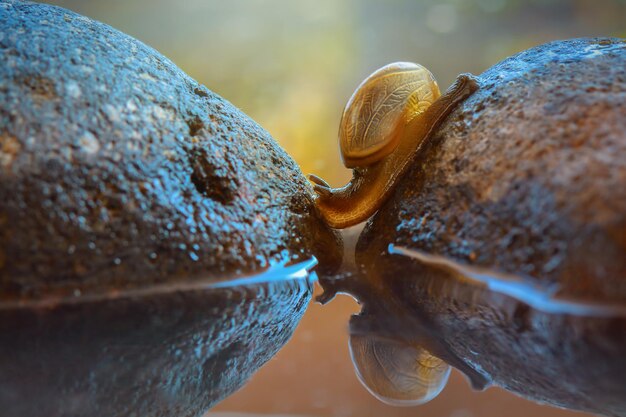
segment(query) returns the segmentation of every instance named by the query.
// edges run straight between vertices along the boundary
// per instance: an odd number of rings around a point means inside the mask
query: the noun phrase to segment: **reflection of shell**
[[[406,117],[413,117],[423,111],[440,96],[439,89],[431,73],[419,64],[400,62],[387,65],[376,71],[360,84],[348,102],[341,119],[339,134],[341,153],[347,168],[370,164],[392,152],[399,136],[395,134],[399,123],[408,121]]]
[[[446,385],[450,372],[450,366],[440,359],[435,357],[421,347],[352,334],[350,338],[350,350],[354,366],[360,380],[367,389],[380,400],[391,405],[412,406],[425,403],[436,397]]]

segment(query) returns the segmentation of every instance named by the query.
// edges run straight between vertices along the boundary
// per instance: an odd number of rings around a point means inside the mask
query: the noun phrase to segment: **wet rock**
[[[390,316],[382,320],[392,327],[393,338],[410,338],[467,373],[478,387],[492,382],[525,397],[555,405],[609,415],[626,415],[626,317],[622,314],[626,301],[626,48],[626,41],[615,39],[582,39],[549,43],[508,58],[480,75],[480,89],[451,115],[407,173],[392,198],[368,224],[357,245],[357,263],[367,278],[356,291],[365,304],[359,327],[382,311]],[[560,299],[575,300],[583,305],[618,306],[614,314],[593,317],[582,314],[545,312],[511,296],[489,292],[486,286],[458,276],[447,268],[389,251],[388,245],[441,255],[461,266],[471,265],[515,277]]]
[[[211,290],[205,287],[213,282],[258,273],[280,258],[299,263],[315,255],[324,267],[332,269],[341,258],[336,236],[316,216],[309,186],[296,165],[264,130],[224,100],[190,78],[168,60],[145,45],[105,25],[60,8],[19,1],[1,1],[0,6],[0,298],[0,407],[5,415],[94,415],[195,416],[240,386],[287,341],[306,306],[312,292],[305,279],[241,289]]]

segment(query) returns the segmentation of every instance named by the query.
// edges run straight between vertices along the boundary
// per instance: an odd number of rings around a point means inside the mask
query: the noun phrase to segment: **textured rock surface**
[[[222,279],[263,270],[271,260],[289,255],[294,262],[315,256],[329,269],[339,262],[338,240],[315,215],[309,186],[297,167],[265,131],[224,100],[191,79],[167,59],[145,45],[109,27],[63,9],[17,1],[1,1],[0,6],[0,274],[1,335],[0,350],[0,407],[5,415],[133,415],[195,415],[239,386],[287,340],[310,298],[310,287],[301,282],[278,285],[243,298],[237,291],[180,293],[177,284]],[[147,289],[172,285],[172,293],[116,299],[116,294]],[[72,305],[62,302],[35,308],[32,303],[72,296]],[[12,309],[20,301],[28,306]]]
[[[450,116],[404,178],[393,197],[368,224],[357,245],[357,260],[377,290],[363,289],[360,297],[368,299],[371,311],[378,302],[367,291],[387,291],[401,311],[417,317],[440,342],[437,346],[495,383],[527,397],[557,405],[611,415],[626,415],[626,318],[587,318],[538,312],[505,297],[495,304],[487,291],[454,280],[444,272],[387,252],[389,243],[443,256],[460,262],[533,278],[541,285],[556,284],[557,296],[603,303],[626,304],[626,65],[626,41],[614,39],[585,39],[550,43],[521,53],[494,66],[479,76],[481,88]],[[398,328],[399,333],[419,332],[417,328]]]

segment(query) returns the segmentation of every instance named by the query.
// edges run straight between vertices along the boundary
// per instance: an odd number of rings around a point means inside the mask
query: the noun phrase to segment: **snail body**
[[[398,62],[383,67],[373,73],[361,83],[347,103],[340,122],[339,137],[341,154],[345,167],[353,169],[353,179],[342,188],[332,188],[322,179],[314,175],[309,176],[317,195],[317,206],[327,223],[334,228],[344,228],[360,223],[374,214],[387,198],[421,146],[454,108],[477,89],[478,85],[474,77],[468,74],[461,74],[450,88],[442,95],[432,74],[420,64]]]

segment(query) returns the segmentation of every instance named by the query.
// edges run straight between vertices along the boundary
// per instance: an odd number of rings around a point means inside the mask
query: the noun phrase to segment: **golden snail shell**
[[[345,167],[351,168],[366,166],[385,157],[395,149],[401,136],[399,133],[408,122],[428,108],[441,95],[437,84],[431,72],[421,65],[407,62],[399,62],[387,65],[374,72],[359,85],[347,103],[340,122],[339,135],[340,148]]]

